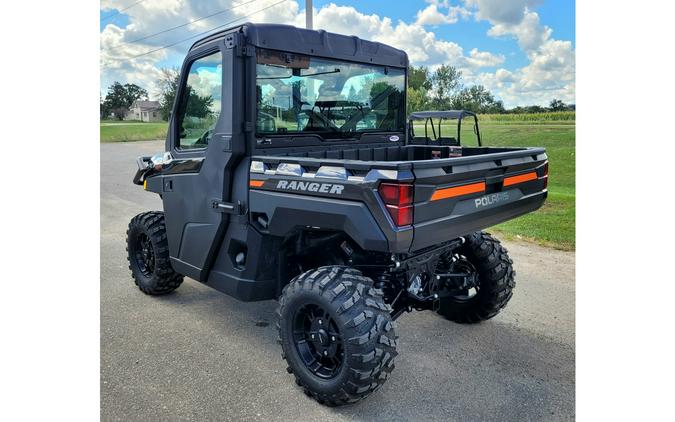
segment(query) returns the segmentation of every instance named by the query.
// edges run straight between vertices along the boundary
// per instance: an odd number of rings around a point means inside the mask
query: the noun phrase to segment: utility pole
[[[313,29],[313,0],[305,0],[306,10],[306,29]],[[315,86],[313,78],[307,78],[306,82],[307,92],[307,96],[309,100],[313,103],[317,100],[318,94],[315,90]],[[300,98],[299,91],[297,98]],[[296,98],[294,92],[294,99]],[[300,71],[300,69],[297,70]]]
[[[313,0],[305,0],[306,6],[306,29],[313,29]]]

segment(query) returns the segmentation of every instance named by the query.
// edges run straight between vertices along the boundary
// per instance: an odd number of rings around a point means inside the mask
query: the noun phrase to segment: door
[[[172,264],[177,272],[205,282],[211,264],[227,226],[229,217],[218,205],[227,204],[230,196],[232,168],[236,159],[231,152],[232,136],[232,99],[231,92],[233,56],[232,50],[222,49],[222,42],[217,42],[189,53],[182,68],[167,139],[167,150],[171,151],[173,160],[163,171],[163,199],[169,247]]]

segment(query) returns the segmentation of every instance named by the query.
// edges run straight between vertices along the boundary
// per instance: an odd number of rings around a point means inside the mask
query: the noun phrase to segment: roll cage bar
[[[435,138],[441,138],[441,124],[443,119],[454,120],[458,120],[457,131],[457,143],[461,146],[461,128],[462,120],[468,116],[474,118],[474,125],[473,130],[477,137],[478,145],[482,146],[477,116],[476,113],[465,110],[449,110],[445,111],[423,111],[411,113],[408,117],[408,133],[410,138],[412,138],[414,134],[413,121],[425,120],[425,137],[428,138],[428,127],[431,126],[432,133]],[[436,132],[433,119],[438,119],[438,135],[437,137]]]

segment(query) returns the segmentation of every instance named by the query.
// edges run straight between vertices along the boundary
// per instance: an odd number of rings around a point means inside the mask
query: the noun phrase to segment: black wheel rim
[[[317,304],[307,304],[298,308],[293,319],[293,341],[301,359],[309,371],[320,378],[327,379],[335,377],[343,366],[344,354],[343,344],[337,324],[330,314]]]
[[[155,265],[155,257],[152,243],[148,235],[144,233],[142,233],[138,236],[135,256],[137,265],[139,269],[145,277],[150,277],[154,271]]]

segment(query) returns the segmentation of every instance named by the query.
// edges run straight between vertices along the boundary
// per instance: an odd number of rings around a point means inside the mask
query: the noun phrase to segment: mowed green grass
[[[155,122],[149,123],[129,121],[102,121],[100,127],[100,138],[101,142],[120,142],[165,139],[168,126],[168,122]]]
[[[478,117],[484,146],[545,146],[549,160],[549,170],[548,197],[543,207],[538,210],[496,226],[490,229],[497,234],[506,238],[514,238],[532,241],[543,245],[565,250],[574,250],[575,246],[575,121],[547,121],[527,122],[483,121]],[[471,131],[463,132],[463,145],[474,145]]]

